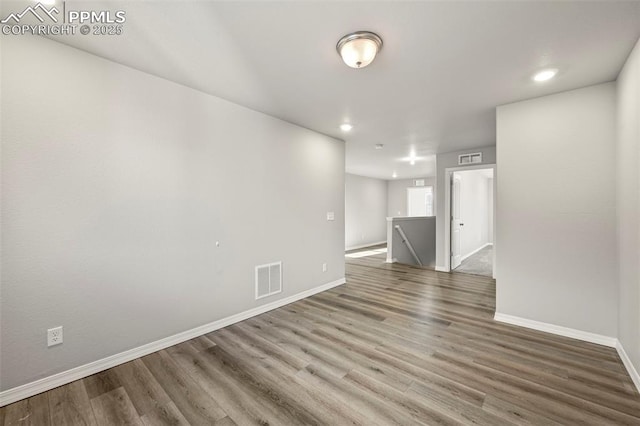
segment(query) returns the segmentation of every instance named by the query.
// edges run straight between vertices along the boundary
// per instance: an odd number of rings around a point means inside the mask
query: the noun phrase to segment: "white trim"
[[[384,262],[387,263],[397,263],[397,259],[395,258],[390,258],[392,259],[388,259]]]
[[[74,381],[163,349],[247,319],[305,298],[341,285],[346,282],[345,277],[337,280],[255,308],[173,335],[102,359],[13,388],[0,392],[0,407],[4,406],[69,383]]]
[[[632,381],[640,393],[640,375],[631,361],[620,341],[616,338],[592,333],[574,329],[537,321],[496,312],[494,318],[497,321],[523,327],[571,338],[615,348]]]
[[[447,268],[443,266],[435,266],[435,270],[441,272],[449,272],[451,271]]]
[[[630,376],[638,391],[640,392],[640,376],[638,372],[632,363],[620,341],[618,339],[616,342],[616,349],[620,357]]]
[[[468,258],[469,257],[475,254],[483,249],[488,246],[492,246],[494,244],[490,243],[487,243],[473,251],[466,255],[461,257],[461,262]]]
[[[345,251],[349,251],[362,248],[378,245],[382,244],[386,244],[388,242],[385,240],[384,240],[377,242],[373,242],[359,245],[355,246],[347,247],[346,246]]]
[[[597,334],[579,330],[556,325],[537,321],[496,312],[494,318],[497,321],[523,327],[571,338],[615,348],[617,344],[617,339],[613,337]]]

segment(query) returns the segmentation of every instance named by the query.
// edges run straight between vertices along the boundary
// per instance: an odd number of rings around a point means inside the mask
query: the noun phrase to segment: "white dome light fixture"
[[[346,65],[352,68],[363,68],[370,64],[375,58],[377,54],[381,49],[383,44],[382,40],[377,34],[366,31],[360,31],[348,34],[341,38],[337,44],[336,48]]]

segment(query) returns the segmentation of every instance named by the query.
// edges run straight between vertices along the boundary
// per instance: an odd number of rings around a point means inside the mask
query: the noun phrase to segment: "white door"
[[[430,185],[425,187],[415,187],[407,188],[407,216],[411,217],[422,216],[433,216],[433,189]]]
[[[460,187],[460,177],[453,175],[451,185],[451,262],[451,269],[454,269],[461,264],[461,234],[463,229],[464,223],[461,222]]]

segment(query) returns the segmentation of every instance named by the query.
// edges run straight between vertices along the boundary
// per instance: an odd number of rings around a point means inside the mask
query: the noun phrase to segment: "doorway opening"
[[[494,167],[490,168],[478,168],[471,170],[453,170],[448,173],[450,178],[450,200],[449,207],[450,215],[449,232],[450,254],[449,263],[451,272],[461,272],[484,276],[495,277],[494,266]]]
[[[407,216],[410,217],[433,216],[433,186],[424,186],[422,187],[411,187],[407,188]]]

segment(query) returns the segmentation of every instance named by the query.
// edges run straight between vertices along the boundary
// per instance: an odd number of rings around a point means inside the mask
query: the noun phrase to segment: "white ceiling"
[[[57,40],[126,65],[229,100],[346,141],[347,172],[389,179],[395,170],[399,178],[435,175],[435,153],[495,144],[495,106],[615,79],[640,33],[640,2],[551,2],[478,2],[378,2],[352,1],[282,2],[104,1],[82,2],[69,0],[66,7],[100,10],[124,9],[128,13],[123,36],[90,36],[52,37]],[[341,35],[358,30],[375,31],[385,42],[379,56],[370,67],[356,71],[343,64],[334,47]],[[536,70],[551,66],[561,69],[557,78],[543,85],[529,79]],[[421,158],[414,167],[401,160],[413,149]],[[337,126],[347,120],[355,126],[351,133],[342,133]],[[3,2],[2,12],[16,8],[16,2]],[[383,150],[374,150],[375,143],[384,143]]]

